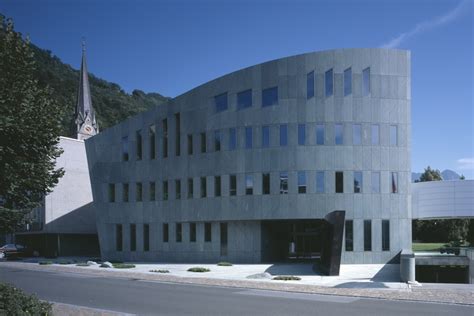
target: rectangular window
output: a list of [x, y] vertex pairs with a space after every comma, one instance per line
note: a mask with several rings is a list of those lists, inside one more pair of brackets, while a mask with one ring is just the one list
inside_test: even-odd
[[364, 220], [364, 251], [371, 251], [372, 249], [372, 243], [371, 224], [371, 220]]
[[190, 242], [196, 242], [196, 223], [190, 223]]
[[201, 133], [200, 134], [200, 145], [201, 153], [206, 153], [207, 148], [206, 143], [206, 134], [207, 133], [203, 132]]
[[115, 234], [116, 244], [116, 251], [122, 251], [123, 249], [123, 232], [122, 225], [120, 224], [116, 224]]
[[207, 188], [206, 177], [201, 177], [200, 180], [200, 194], [201, 198], [205, 198], [207, 195]]
[[168, 126], [167, 119], [163, 119], [162, 122], [163, 136], [163, 144], [162, 142], [163, 150], [163, 158], [167, 158], [168, 156]]
[[339, 171], [336, 171], [335, 174], [335, 189], [336, 193], [343, 193], [344, 184], [343, 177], [343, 172]]
[[372, 172], [371, 177], [371, 183], [372, 193], [380, 193], [380, 172]]
[[163, 239], [163, 242], [168, 242], [169, 240], [169, 224], [165, 223], [163, 225], [163, 237], [162, 235]]
[[362, 92], [363, 96], [367, 96], [369, 95], [371, 91], [370, 86], [370, 68], [367, 68], [363, 70], [363, 76], [362, 74], [363, 79]]
[[175, 154], [176, 156], [180, 156], [181, 148], [181, 141], [180, 124], [180, 113], [175, 113]]
[[307, 99], [314, 97], [314, 88], [315, 84], [314, 75], [314, 71], [313, 71], [307, 74]]
[[155, 201], [156, 199], [156, 186], [155, 182], [150, 182], [149, 185], [149, 200], [151, 201]]
[[176, 242], [182, 242], [182, 224], [180, 223], [176, 223], [176, 229], [175, 234]]
[[298, 127], [298, 145], [305, 145], [306, 139], [306, 128], [305, 124], [299, 124]]
[[325, 96], [328, 97], [332, 96], [333, 94], [333, 79], [334, 81], [333, 74], [333, 69], [331, 69], [325, 72]]
[[371, 141], [372, 145], [378, 145], [379, 143], [379, 125], [375, 124], [373, 124], [371, 128]]
[[398, 173], [396, 172], [392, 172], [391, 175], [391, 193], [398, 193]]
[[143, 199], [143, 192], [142, 183], [138, 182], [140, 183], [136, 183], [136, 200], [137, 202], [141, 202]]
[[269, 126], [263, 126], [262, 129], [262, 147], [265, 148], [269, 147], [270, 143], [270, 139]]
[[220, 255], [223, 256], [227, 256], [227, 246], [228, 242], [227, 223], [220, 223]]
[[177, 199], [181, 199], [181, 180], [177, 179], [175, 181], [175, 198]]
[[280, 194], [288, 194], [288, 173], [286, 172], [280, 172]]
[[229, 192], [230, 196], [235, 196], [237, 193], [237, 180], [236, 175], [230, 175], [229, 180]]
[[353, 220], [346, 220], [345, 225], [345, 251], [353, 251]]
[[229, 150], [235, 150], [237, 145], [236, 133], [236, 129], [234, 128], [230, 128], [229, 131]]
[[204, 235], [205, 242], [211, 242], [212, 240], [212, 227], [211, 223], [207, 222], [204, 225], [205, 230]]
[[262, 176], [262, 194], [266, 195], [270, 194], [270, 173], [263, 173]]
[[122, 187], [122, 198], [123, 202], [129, 202], [129, 185], [128, 183], [124, 183]]
[[219, 130], [215, 130], [217, 131], [214, 131], [214, 150], [217, 152], [221, 150], [221, 134]]
[[241, 110], [247, 108], [252, 107], [252, 90], [250, 89], [238, 93], [237, 96], [237, 110]]
[[393, 146], [397, 146], [398, 144], [398, 129], [396, 125], [390, 125], [390, 145]]
[[382, 220], [382, 251], [389, 251], [390, 249], [390, 224], [389, 220]]
[[325, 133], [324, 125], [322, 124], [317, 124], [316, 127], [316, 144], [319, 145], [324, 145]]
[[136, 251], [136, 224], [130, 224], [130, 251]]
[[363, 181], [363, 176], [361, 171], [354, 171], [354, 193], [362, 193]]
[[298, 179], [298, 193], [301, 194], [305, 194], [306, 192], [307, 185], [306, 184], [306, 172], [304, 171], [298, 171], [297, 175]]
[[150, 125], [149, 128], [149, 141], [150, 155], [150, 159], [155, 159], [156, 157], [156, 129], [155, 125]]
[[150, 250], [149, 228], [149, 224], [144, 224], [143, 227], [143, 250], [146, 252]]
[[253, 138], [252, 127], [245, 127], [245, 148], [247, 149], [252, 148], [253, 144]]
[[349, 68], [345, 70], [344, 71], [344, 96], [348, 96], [348, 95], [352, 94], [352, 70], [353, 69]]
[[163, 200], [168, 200], [168, 181], [166, 180], [164, 181], [163, 182]]
[[128, 136], [124, 136], [126, 137], [122, 137], [122, 142], [121, 140], [122, 148], [122, 161], [128, 161], [129, 159], [129, 155], [128, 140]]
[[362, 141], [362, 129], [360, 124], [354, 124], [353, 127], [353, 145], [360, 145]]
[[338, 145], [342, 145], [343, 143], [343, 125], [341, 124], [335, 124], [335, 144]]
[[187, 147], [188, 155], [193, 155], [193, 136], [192, 134], [188, 134], [187, 139]]
[[110, 183], [108, 187], [108, 192], [109, 202], [115, 202], [115, 184]]
[[142, 134], [141, 130], [137, 130], [139, 131], [136, 131], [136, 160], [141, 160], [142, 158]]
[[220, 197], [221, 195], [221, 177], [219, 176], [215, 176], [214, 179], [214, 196], [216, 197]]
[[221, 112], [227, 110], [228, 106], [228, 102], [227, 93], [224, 93], [214, 97], [215, 105], [215, 111], [217, 112]]
[[268, 88], [263, 90], [262, 93], [262, 107], [264, 107], [276, 105], [278, 104], [278, 87], [271, 87], [273, 88]]
[[192, 199], [194, 194], [193, 185], [193, 178], [188, 178], [187, 183], [187, 197], [188, 199]]
[[325, 189], [325, 185], [324, 184], [325, 180], [324, 171], [319, 171], [317, 172], [316, 173], [316, 193], [324, 193]]
[[253, 195], [253, 185], [254, 187], [253, 175], [245, 175], [245, 194], [248, 195]]
[[281, 126], [280, 124], [280, 146], [287, 146], [288, 144], [288, 129], [286, 124], [282, 124]]

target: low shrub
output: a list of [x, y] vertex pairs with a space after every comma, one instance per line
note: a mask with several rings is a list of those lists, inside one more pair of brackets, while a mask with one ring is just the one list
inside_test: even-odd
[[29, 295], [25, 293], [21, 290], [10, 285], [6, 284], [0, 283], [0, 315], [40, 315], [44, 316], [48, 315], [52, 315], [52, 306], [50, 303], [41, 301], [34, 295]]
[[114, 263], [112, 264], [114, 268], [119, 269], [126, 269], [135, 268], [135, 265], [133, 264], [118, 263]]
[[124, 262], [120, 260], [109, 260], [110, 263], [115, 264], [121, 264]]
[[218, 262], [217, 265], [220, 266], [232, 266], [233, 264], [229, 262]]
[[151, 270], [148, 272], [159, 273], [169, 273], [169, 270], [163, 269], [158, 269], [156, 270]]
[[210, 272], [210, 269], [209, 269], [202, 267], [193, 267], [186, 270], [189, 272], [196, 272], [200, 273], [205, 272]]
[[56, 263], [63, 265], [73, 264], [76, 262], [73, 260], [69, 260], [65, 259], [67, 260], [61, 260]]
[[43, 261], [45, 260], [37, 262], [40, 264], [38, 265], [50, 265], [54, 263], [51, 261]]
[[277, 276], [272, 279], [274, 280], [291, 281], [297, 281], [301, 280], [301, 278], [296, 276]]

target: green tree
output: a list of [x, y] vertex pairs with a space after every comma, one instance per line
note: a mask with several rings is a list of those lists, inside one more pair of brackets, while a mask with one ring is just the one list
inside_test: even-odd
[[28, 40], [23, 39], [22, 35], [14, 31], [12, 19], [5, 20], [0, 14], [0, 168], [0, 232], [9, 233], [16, 230], [27, 221], [27, 214], [35, 207], [39, 206], [45, 194], [50, 192], [64, 173], [62, 169], [55, 169], [55, 159], [63, 152], [58, 146], [61, 127], [61, 118], [63, 114], [60, 105], [52, 100], [52, 92], [49, 88], [40, 86], [34, 76], [35, 68], [34, 58]]
[[421, 175], [419, 181], [420, 182], [437, 181], [441, 181], [443, 180], [441, 174], [441, 172], [437, 169], [432, 169], [430, 168], [432, 167], [428, 166]]
[[462, 173], [459, 179], [461, 180], [465, 180], [465, 177]]

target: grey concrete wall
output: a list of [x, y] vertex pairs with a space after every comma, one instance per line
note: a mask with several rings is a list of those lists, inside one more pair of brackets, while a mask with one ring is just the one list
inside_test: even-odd
[[[153, 260], [187, 260], [189, 249], [169, 243], [168, 249], [160, 248], [161, 236], [159, 232], [162, 223], [170, 223], [170, 239], [173, 239], [172, 228], [176, 222], [229, 222], [239, 226], [243, 221], [256, 222], [267, 219], [305, 219], [322, 218], [332, 210], [346, 210], [346, 219], [354, 219], [354, 252], [343, 252], [342, 263], [378, 263], [387, 262], [403, 249], [411, 247], [410, 147], [410, 106], [411, 102], [410, 77], [410, 53], [402, 50], [376, 49], [342, 49], [305, 54], [271, 61], [234, 72], [204, 84], [159, 106], [131, 118], [87, 140], [86, 145], [95, 204], [97, 208], [99, 234], [103, 253], [107, 256]], [[114, 243], [115, 237], [110, 227], [116, 223], [150, 223], [152, 250], [148, 254], [115, 252]], [[262, 108], [262, 89], [278, 86], [278, 105]], [[253, 107], [237, 111], [236, 93], [252, 88]], [[372, 219], [372, 252], [363, 251], [363, 219]], [[390, 219], [390, 251], [381, 251], [381, 219]], [[148, 127], [153, 124], [157, 127], [157, 159], [149, 159]], [[254, 242], [247, 246], [248, 254], [241, 253], [234, 261], [250, 261], [258, 259], [261, 243]], [[334, 94], [328, 98], [324, 94], [324, 73], [332, 68], [334, 72]], [[175, 156], [175, 113], [181, 114], [181, 156]], [[214, 105], [214, 96], [228, 92], [229, 109], [216, 113]], [[352, 67], [352, 95], [343, 96], [343, 70]], [[289, 195], [279, 195], [279, 175], [280, 171], [289, 171]], [[368, 67], [371, 73], [371, 94], [362, 96], [362, 70]], [[162, 121], [165, 117], [168, 121], [168, 158], [162, 158]], [[313, 70], [315, 74], [315, 97], [306, 99], [306, 75]], [[307, 194], [297, 194], [297, 171], [307, 171]], [[261, 195], [261, 172], [271, 173], [271, 195]], [[364, 176], [362, 193], [353, 194], [353, 171], [362, 171]], [[136, 130], [143, 130], [143, 160], [136, 161]], [[352, 145], [352, 123], [362, 124], [362, 141], [360, 145]], [[246, 196], [244, 190], [244, 174], [254, 174], [254, 195]], [[130, 161], [126, 162], [121, 160], [121, 140], [124, 135], [129, 137]], [[334, 171], [344, 171], [344, 193], [335, 193]], [[334, 143], [334, 124], [344, 124], [344, 144], [339, 146]], [[288, 146], [279, 147], [279, 124], [288, 124]], [[270, 148], [261, 148], [261, 128], [264, 124], [270, 127]], [[325, 145], [316, 145], [315, 124], [325, 124]], [[316, 171], [325, 171], [325, 193], [316, 193]], [[380, 193], [371, 193], [371, 171], [380, 171]], [[253, 127], [253, 149], [244, 149], [245, 126]], [[237, 150], [228, 150], [229, 128], [237, 128]], [[306, 124], [306, 142], [303, 147], [297, 144], [297, 125]], [[380, 125], [380, 144], [371, 145], [371, 124]], [[237, 174], [237, 196], [229, 196], [228, 182], [231, 174]], [[398, 172], [399, 193], [390, 193], [390, 172]], [[222, 176], [222, 197], [214, 197], [213, 176]], [[216, 129], [222, 132], [222, 151], [214, 152], [213, 134]], [[121, 202], [121, 183], [130, 183], [130, 202]], [[156, 181], [157, 201], [147, 201], [149, 181]], [[398, 127], [398, 145], [391, 146], [389, 140], [390, 124]], [[193, 254], [203, 260], [211, 259], [215, 250], [202, 248]], [[143, 202], [135, 202], [135, 182], [143, 182]], [[206, 177], [208, 198], [200, 198], [199, 177]], [[116, 202], [108, 203], [108, 183], [116, 183]], [[199, 135], [206, 131], [208, 153], [200, 153]], [[187, 177], [194, 178], [194, 198], [187, 199]], [[181, 179], [182, 200], [175, 200], [175, 179]], [[163, 201], [162, 180], [169, 180], [169, 200]], [[193, 134], [193, 156], [187, 155], [187, 134]], [[250, 236], [257, 236], [258, 224], [247, 230]], [[240, 240], [232, 237], [229, 225], [229, 245]], [[124, 228], [124, 243], [129, 236]]]

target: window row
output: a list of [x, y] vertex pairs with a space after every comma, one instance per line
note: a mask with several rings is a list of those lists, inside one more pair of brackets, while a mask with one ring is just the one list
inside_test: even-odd
[[[278, 86], [263, 89], [261, 95], [261, 103], [262, 107], [272, 106], [278, 104]], [[248, 89], [237, 93], [236, 98], [237, 110], [249, 108], [253, 106], [253, 98], [252, 89]], [[332, 68], [324, 72], [324, 94], [326, 98], [334, 95], [334, 72]], [[214, 96], [214, 108], [217, 113], [228, 110], [229, 104], [227, 92]], [[343, 71], [343, 95], [348, 96], [352, 94], [353, 86], [352, 81], [352, 68], [350, 67]], [[315, 96], [315, 74], [313, 70], [306, 75], [306, 96], [308, 100]], [[370, 66], [362, 71], [362, 96], [369, 96], [371, 91], [370, 86]]]
[[[353, 191], [349, 192], [345, 192], [344, 177], [344, 171], [336, 171], [334, 174], [335, 188], [335, 193], [380, 193], [381, 179], [381, 172], [371, 172], [370, 177], [370, 192], [363, 192], [364, 175], [362, 171], [354, 171], [352, 180]], [[262, 173], [260, 178], [261, 180], [261, 194], [265, 195], [272, 194], [288, 194], [289, 190], [288, 172], [285, 171], [278, 174], [279, 185], [278, 190], [271, 190], [271, 173]], [[199, 178], [189, 178], [186, 180], [186, 198], [191, 199], [196, 197], [194, 193], [195, 181], [198, 181], [200, 198], [212, 197], [208, 192], [208, 177], [201, 177]], [[170, 196], [170, 181], [174, 181], [174, 198], [178, 200], [184, 198], [184, 192], [181, 179], [162, 181], [162, 189], [161, 200], [169, 200]], [[241, 183], [243, 195], [255, 195], [255, 174], [244, 174], [243, 183]], [[308, 193], [308, 171], [297, 171], [297, 192], [300, 194]], [[323, 171], [317, 171], [314, 179], [315, 187], [314, 193], [328, 193], [325, 187], [325, 178], [328, 174]], [[236, 196], [238, 183], [236, 174], [228, 176], [228, 196]], [[213, 197], [221, 197], [223, 190], [222, 176], [213, 176], [214, 185], [213, 186], [214, 190]], [[398, 172], [390, 172], [390, 193], [398, 193], [399, 189], [398, 184]], [[135, 202], [141, 202], [144, 200], [143, 191], [143, 183], [135, 182]], [[157, 201], [157, 189], [156, 182], [149, 182], [148, 201]], [[116, 195], [116, 183], [109, 183], [108, 188], [108, 202], [117, 202]], [[122, 183], [122, 202], [130, 202], [130, 183]]]
[[[369, 133], [369, 130], [364, 130], [362, 124], [348, 124], [336, 123], [334, 126], [334, 145], [341, 145], [347, 144], [358, 145], [362, 145], [363, 139], [363, 133]], [[274, 135], [278, 137], [278, 142], [279, 146], [288, 146], [288, 124], [282, 124], [278, 125], [265, 125], [260, 128], [260, 148], [267, 148], [276, 142], [271, 142], [271, 128], [277, 128], [278, 132]], [[238, 140], [236, 128], [229, 128], [224, 136], [224, 130], [215, 130], [212, 135], [213, 151], [218, 152], [223, 150], [224, 137], [227, 137], [227, 150], [232, 151], [238, 148]], [[193, 155], [196, 149], [195, 142], [199, 143], [199, 152], [204, 153], [212, 151], [208, 147], [208, 134], [204, 132], [197, 134], [188, 134], [186, 139], [187, 143], [187, 155]], [[316, 145], [323, 145], [327, 144], [326, 130], [329, 126], [326, 124], [315, 124], [314, 139], [313, 143]], [[255, 148], [254, 139], [254, 134], [257, 129], [256, 127], [248, 126], [244, 128], [244, 142], [241, 147], [247, 149]], [[156, 149], [156, 137], [155, 124], [149, 127], [149, 158], [154, 160], [157, 156]], [[307, 136], [308, 124], [297, 124], [297, 139], [296, 143], [301, 146], [310, 144]], [[136, 132], [135, 137], [136, 141], [135, 160], [142, 160], [143, 156], [143, 143], [142, 130]], [[380, 124], [371, 124], [370, 129], [370, 144], [375, 145], [380, 145]], [[389, 146], [398, 146], [398, 125], [389, 125]], [[164, 126], [162, 147], [163, 158], [168, 158], [168, 141], [167, 124]], [[122, 161], [129, 161], [129, 152], [128, 137], [122, 137]], [[180, 157], [181, 151], [181, 137], [179, 131], [179, 127], [176, 128], [175, 151], [175, 155]], [[352, 140], [344, 140], [344, 126], [352, 128]]]
[[[372, 251], [372, 220], [363, 220], [363, 247], [364, 251]], [[354, 250], [354, 235], [353, 220], [345, 220], [345, 251], [350, 252]], [[381, 220], [381, 232], [382, 240], [381, 238], [382, 247], [382, 251], [390, 251], [390, 220]]]

